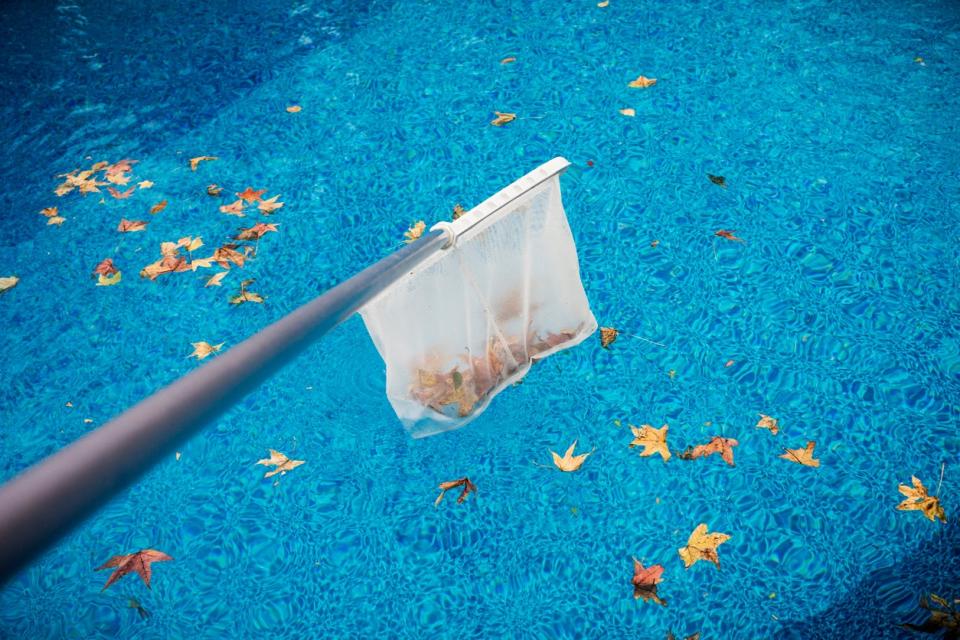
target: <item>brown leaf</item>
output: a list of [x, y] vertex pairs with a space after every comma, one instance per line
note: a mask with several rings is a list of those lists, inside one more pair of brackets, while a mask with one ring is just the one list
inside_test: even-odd
[[257, 223], [251, 227], [242, 229], [240, 233], [234, 238], [240, 240], [258, 240], [264, 236], [267, 232], [278, 232], [276, 224]]
[[113, 198], [118, 199], [125, 199], [129, 197], [134, 192], [136, 187], [130, 187], [126, 192], [120, 192], [113, 187], [108, 187], [108, 191]]
[[39, 213], [44, 216], [48, 218], [56, 217], [58, 214], [58, 207], [54, 206], [55, 207], [49, 207], [42, 209]]
[[712, 183], [725, 188], [727, 187], [726, 182], [724, 176], [714, 175], [707, 173], [708, 178]]
[[941, 521], [946, 522], [945, 512], [939, 501], [938, 497], [929, 495], [927, 489], [916, 476], [912, 476], [912, 488], [906, 485], [900, 484], [898, 488], [900, 493], [907, 497], [897, 506], [897, 510], [917, 510], [922, 512], [930, 521], [935, 521], [938, 517]]
[[206, 187], [206, 192], [209, 196], [216, 197], [220, 196], [222, 192], [222, 188], [215, 184], [211, 184]]
[[423, 234], [426, 228], [425, 222], [421, 220], [412, 225], [404, 234], [404, 242], [408, 244], [418, 240]]
[[168, 203], [167, 200], [163, 200], [158, 203], [152, 206], [149, 211], [150, 214], [155, 214], [159, 213], [165, 209]]
[[120, 223], [117, 229], [120, 232], [132, 232], [143, 231], [146, 229], [148, 222], [146, 221], [131, 220], [121, 219]]
[[246, 202], [251, 203], [260, 199], [262, 195], [266, 192], [266, 189], [256, 190], [249, 186], [244, 191], [236, 193], [237, 197]]
[[779, 424], [777, 419], [763, 414], [758, 414], [761, 418], [756, 425], [757, 428], [769, 429], [773, 435], [777, 435], [779, 431]]
[[687, 546], [679, 549], [679, 553], [687, 569], [699, 560], [707, 560], [714, 563], [719, 570], [720, 567], [717, 550], [718, 546], [730, 539], [731, 535], [720, 533], [707, 533], [708, 529], [707, 524], [700, 524], [689, 537]]
[[196, 171], [198, 166], [200, 162], [207, 161], [213, 161], [219, 158], [215, 156], [200, 156], [198, 157], [194, 157], [189, 160], [190, 167], [192, 171]]
[[154, 562], [169, 561], [174, 559], [165, 553], [147, 548], [132, 554], [115, 556], [94, 570], [101, 570], [109, 568], [115, 569], [104, 586], [102, 591], [124, 576], [135, 571], [141, 578], [149, 589], [152, 571], [150, 566]]
[[733, 448], [739, 444], [737, 440], [716, 436], [711, 439], [709, 443], [691, 448], [688, 447], [683, 453], [679, 454], [680, 459], [690, 460], [711, 455], [715, 453], [719, 453], [724, 461], [730, 466], [734, 466], [734, 459]]
[[611, 327], [600, 327], [600, 336], [601, 346], [604, 348], [608, 348], [617, 338], [619, 334], [619, 330]]
[[510, 56], [504, 58], [499, 62], [502, 64], [508, 64], [512, 63], [516, 61], [516, 57]]
[[633, 557], [634, 574], [631, 581], [634, 588], [634, 599], [643, 599], [645, 603], [651, 600], [665, 607], [667, 603], [658, 596], [657, 591], [657, 585], [662, 582], [662, 575], [665, 568], [661, 565], [655, 565], [645, 568], [639, 560]]
[[435, 506], [439, 505], [447, 491], [462, 486], [463, 490], [456, 501], [459, 504], [463, 503], [471, 492], [476, 492], [477, 490], [474, 484], [470, 481], [468, 477], [464, 477], [457, 480], [440, 483], [439, 487], [441, 492], [435, 501]]
[[111, 258], [106, 258], [99, 263], [92, 273], [96, 275], [108, 276], [112, 275], [118, 271]]
[[270, 449], [270, 458], [258, 460], [256, 464], [267, 466], [275, 466], [274, 470], [266, 472], [263, 478], [268, 478], [278, 474], [283, 475], [306, 462], [302, 460], [294, 460], [290, 459], [285, 455], [275, 450]]
[[565, 453], [562, 458], [556, 453], [550, 450], [554, 464], [562, 471], [567, 472], [571, 472], [579, 470], [587, 457], [593, 453], [593, 451], [578, 455], [573, 455], [578, 440], [575, 440]]
[[258, 207], [259, 211], [264, 215], [269, 215], [280, 208], [284, 206], [284, 202], [277, 202], [279, 194], [267, 199], [263, 199], [259, 202]]

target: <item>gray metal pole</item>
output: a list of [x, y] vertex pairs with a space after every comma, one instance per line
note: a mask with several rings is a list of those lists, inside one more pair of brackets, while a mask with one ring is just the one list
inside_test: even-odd
[[151, 395], [101, 427], [31, 467], [0, 487], [0, 586], [92, 512], [130, 484], [202, 426], [214, 419], [306, 348], [311, 343], [351, 315], [374, 296], [447, 243], [447, 235], [439, 229], [392, 254], [313, 300], [201, 367]]

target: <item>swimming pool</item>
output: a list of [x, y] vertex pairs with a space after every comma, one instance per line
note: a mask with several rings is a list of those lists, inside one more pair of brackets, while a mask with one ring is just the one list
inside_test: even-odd
[[[8, 3], [2, 7], [5, 68], [0, 72], [4, 190], [0, 277], [17, 274], [21, 282], [0, 297], [3, 332], [0, 479], [4, 481], [194, 367], [191, 342], [234, 344], [399, 246], [409, 224], [446, 218], [456, 202], [470, 207], [542, 162], [561, 154], [575, 163], [561, 180], [588, 298], [599, 322], [665, 345], [622, 337], [605, 351], [596, 339], [547, 359], [465, 429], [418, 441], [407, 438], [384, 396], [383, 365], [357, 317], [350, 320], [158, 467], [0, 592], [0, 637], [252, 637], [636, 637], [769, 638], [904, 637], [896, 623], [925, 619], [916, 602], [925, 592], [960, 598], [957, 508], [960, 395], [958, 244], [958, 9], [953, 3], [859, 3], [841, 8], [816, 0], [781, 9], [755, 3], [707, 1], [658, 6], [629, 2], [442, 2], [173, 3], [150, 10], [131, 2]], [[277, 232], [262, 238], [256, 258], [215, 287], [203, 287], [209, 272], [140, 279], [137, 272], [160, 257], [160, 242], [201, 235], [210, 247], [259, 219], [235, 219], [217, 210], [248, 186], [281, 195]], [[136, 158], [132, 175], [155, 184], [124, 199], [52, 193], [67, 170]], [[626, 424], [668, 424], [673, 453], [720, 435], [738, 439], [734, 461], [640, 458]], [[93, 570], [114, 554], [159, 548], [175, 559], [155, 566], [150, 591], [132, 575], [101, 591], [108, 575]], [[686, 570], [676, 551], [700, 522], [733, 537], [719, 548], [720, 570], [703, 561]], [[947, 524], [895, 509], [912, 474], [942, 496]], [[667, 607], [633, 599], [631, 556], [665, 568], [659, 592]], [[575, 474], [540, 467], [574, 440], [595, 452]], [[256, 464], [272, 447], [307, 463], [274, 481]], [[460, 506], [449, 496], [435, 509], [438, 483], [468, 475], [479, 490]], [[777, 456], [814, 440], [821, 467], [794, 465]], [[124, 276], [117, 286], [97, 287], [90, 273], [111, 256]], [[266, 303], [230, 306], [242, 278], [253, 278]], [[146, 232], [118, 234], [119, 218], [149, 220]], [[755, 427], [760, 412], [780, 419], [779, 435]], [[506, 127], [489, 126], [495, 110], [518, 114]], [[36, 212], [53, 205], [66, 221], [54, 226]], [[640, 73], [658, 81], [646, 90], [627, 87]], [[190, 171], [189, 157], [218, 156]], [[224, 187], [224, 198], [206, 195], [212, 182]], [[713, 235], [733, 229], [743, 244]], [[142, 620], [130, 597], [153, 615]]]

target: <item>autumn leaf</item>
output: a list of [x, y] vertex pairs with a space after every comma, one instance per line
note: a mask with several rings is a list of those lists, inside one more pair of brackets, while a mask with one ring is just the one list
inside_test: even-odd
[[610, 5], [609, 4], [609, 0], [602, 0], [601, 2], [597, 3], [597, 7], [601, 8], [605, 8]]
[[721, 229], [716, 231], [714, 235], [729, 240], [739, 242], [744, 242], [742, 239], [734, 235], [735, 231], [729, 230]]
[[477, 492], [476, 486], [470, 481], [468, 477], [464, 477], [457, 480], [440, 483], [439, 487], [441, 492], [435, 501], [435, 506], [439, 505], [447, 491], [462, 486], [463, 490], [457, 499], [458, 504], [463, 503], [471, 492]]
[[208, 279], [204, 287], [217, 286], [222, 286], [222, 281], [225, 276], [228, 275], [229, 271], [223, 271], [215, 274]]
[[264, 215], [269, 215], [280, 208], [284, 206], [284, 202], [276, 202], [280, 195], [278, 194], [270, 198], [261, 200], [258, 206], [259, 211]]
[[137, 612], [141, 619], [147, 619], [151, 615], [149, 611], [144, 608], [139, 601], [134, 598], [129, 598], [127, 606]]
[[625, 109], [620, 109], [619, 112], [623, 115], [629, 117], [635, 117], [636, 113], [634, 109], [630, 108], [623, 108]]
[[666, 440], [669, 427], [666, 423], [659, 429], [655, 428], [648, 424], [644, 424], [639, 428], [629, 425], [635, 439], [629, 444], [629, 447], [641, 446], [645, 448], [639, 455], [644, 457], [659, 453], [665, 462], [669, 460], [671, 456]]
[[757, 428], [769, 429], [773, 435], [777, 435], [779, 431], [779, 425], [778, 420], [769, 416], [762, 414], [758, 414], [761, 418], [756, 425]]
[[135, 187], [131, 187], [124, 192], [120, 192], [113, 187], [108, 187], [108, 191], [113, 198], [118, 199], [125, 199], [129, 197], [135, 191]]
[[426, 228], [425, 222], [421, 220], [412, 225], [404, 234], [404, 242], [408, 244], [420, 239]]
[[572, 472], [580, 469], [586, 458], [593, 453], [593, 450], [590, 452], [574, 456], [573, 453], [577, 443], [576, 439], [573, 444], [567, 450], [562, 458], [557, 453], [550, 451], [554, 463], [561, 471], [568, 472]]
[[244, 191], [236, 193], [237, 197], [246, 202], [249, 203], [259, 200], [266, 191], [266, 189], [256, 190], [249, 186]]
[[667, 603], [658, 596], [657, 591], [657, 585], [662, 582], [662, 576], [664, 569], [662, 565], [652, 565], [651, 567], [645, 568], [639, 560], [633, 557], [633, 562], [634, 574], [631, 581], [634, 588], [634, 599], [643, 599], [645, 603], [651, 600], [665, 607]]
[[277, 468], [264, 474], [264, 478], [268, 478], [278, 474], [283, 475], [306, 462], [302, 460], [291, 460], [285, 455], [275, 450], [270, 449], [270, 458], [258, 460], [256, 464], [267, 466], [273, 466]]
[[898, 488], [900, 493], [907, 497], [897, 506], [897, 510], [917, 510], [922, 512], [931, 522], [937, 518], [946, 523], [945, 512], [939, 501], [938, 497], [929, 495], [926, 488], [917, 477], [912, 476], [912, 487], [900, 484]]
[[58, 216], [54, 216], [49, 218], [48, 219], [47, 226], [54, 225], [59, 226], [63, 224], [66, 220], [66, 218]]
[[619, 330], [611, 327], [600, 327], [600, 335], [601, 346], [604, 348], [608, 348], [617, 338], [619, 334]]
[[98, 276], [97, 286], [111, 286], [116, 284], [121, 281], [121, 271], [117, 271], [111, 275], [104, 275], [102, 274]]
[[690, 460], [711, 455], [715, 453], [719, 453], [724, 461], [730, 466], [734, 466], [734, 459], [733, 448], [739, 444], [737, 440], [715, 436], [706, 444], [697, 446], [692, 448], [688, 447], [683, 453], [679, 454], [680, 459]]
[[0, 294], [7, 292], [18, 284], [19, 278], [15, 276], [9, 276], [7, 277], [0, 277]]
[[225, 269], [230, 269], [230, 264], [232, 263], [239, 267], [243, 267], [246, 258], [244, 254], [236, 251], [237, 244], [228, 244], [216, 249], [213, 255], [214, 260]]
[[117, 229], [120, 232], [134, 232], [143, 231], [147, 228], [148, 221], [142, 221], [121, 219], [120, 223]]
[[722, 176], [714, 175], [707, 173], [708, 178], [712, 183], [725, 188], [727, 187], [724, 175]]
[[127, 175], [132, 169], [132, 164], [136, 163], [136, 160], [124, 159], [111, 165], [104, 167], [105, 177], [108, 182], [119, 185], [125, 185], [129, 183], [131, 177]]
[[239, 217], [245, 217], [245, 214], [243, 212], [243, 200], [239, 199], [234, 202], [228, 205], [219, 206], [219, 210], [223, 213], [230, 215], [235, 215]]
[[509, 56], [504, 58], [499, 62], [502, 64], [508, 64], [512, 63], [516, 61], [516, 57], [512, 56]]
[[[902, 628], [923, 633], [936, 634], [943, 632], [942, 640], [960, 640], [960, 612], [943, 597], [930, 593], [929, 600], [925, 597], [921, 596], [919, 600], [919, 606], [930, 613], [928, 619], [921, 625], [906, 623], [901, 624]], [[954, 604], [959, 604], [960, 600], [954, 600]]]
[[93, 272], [95, 275], [108, 276], [118, 272], [118, 270], [115, 266], [111, 258], [106, 258], [99, 263], [95, 268]]
[[502, 126], [516, 119], [516, 114], [494, 111], [496, 118], [490, 122], [491, 125], [498, 126]]
[[194, 350], [188, 357], [195, 357], [199, 360], [202, 360], [214, 353], [219, 352], [225, 343], [221, 343], [216, 345], [212, 345], [201, 340], [200, 342], [190, 343]]
[[259, 294], [247, 291], [246, 286], [253, 283], [253, 279], [241, 281], [239, 294], [230, 298], [230, 304], [238, 305], [247, 302], [263, 303], [264, 299]]
[[[695, 632], [695, 633], [687, 637], [683, 640], [700, 640], [700, 632]], [[668, 632], [666, 640], [676, 640], [676, 636], [672, 632]]]
[[163, 200], [158, 203], [152, 206], [149, 211], [150, 214], [155, 214], [159, 213], [165, 209], [168, 203], [167, 200]]
[[816, 467], [820, 467], [820, 460], [813, 458], [813, 452], [815, 445], [815, 441], [808, 441], [805, 448], [801, 449], [785, 449], [785, 453], [778, 457], [795, 462], [805, 466]]
[[707, 560], [714, 563], [720, 569], [717, 547], [731, 538], [729, 534], [717, 533], [707, 533], [708, 528], [706, 524], [699, 524], [689, 537], [687, 545], [678, 551], [687, 569], [699, 560]]
[[114, 556], [101, 566], [96, 568], [97, 571], [109, 568], [115, 569], [104, 586], [102, 591], [124, 576], [135, 571], [141, 578], [149, 589], [152, 571], [151, 563], [174, 560], [165, 553], [151, 549], [145, 549], [132, 554]]
[[248, 228], [241, 229], [241, 233], [234, 237], [235, 239], [242, 240], [258, 240], [264, 236], [267, 232], [278, 232], [276, 224], [258, 223]]
[[656, 84], [657, 79], [653, 78], [648, 78], [642, 75], [640, 75], [637, 79], [628, 83], [628, 86], [632, 88], [647, 88]]
[[286, 107], [286, 111], [289, 113], [297, 113], [301, 111], [302, 107], [299, 105], [293, 105]]
[[178, 240], [177, 245], [179, 247], [184, 247], [188, 252], [192, 252], [204, 245], [201, 236], [193, 237], [186, 236]]
[[58, 207], [54, 206], [55, 207], [49, 207], [42, 209], [39, 213], [44, 216], [48, 218], [56, 217], [58, 214]]
[[200, 162], [207, 161], [213, 161], [219, 158], [215, 156], [200, 156], [198, 157], [194, 157], [189, 160], [190, 167], [192, 171], [196, 171], [198, 166]]
[[216, 184], [211, 184], [207, 186], [206, 191], [207, 194], [213, 197], [217, 197], [221, 195], [223, 189]]
[[137, 185], [139, 189], [145, 189], [150, 188], [154, 185], [153, 181], [145, 180], [140, 182]]
[[182, 245], [180, 243], [164, 242], [161, 245], [161, 259], [143, 268], [140, 272], [140, 276], [154, 281], [160, 275], [169, 273], [186, 271], [190, 269], [186, 259], [179, 255], [179, 249]]
[[461, 204], [458, 203], [453, 206], [452, 218], [454, 221], [458, 219], [467, 213], [467, 212]]

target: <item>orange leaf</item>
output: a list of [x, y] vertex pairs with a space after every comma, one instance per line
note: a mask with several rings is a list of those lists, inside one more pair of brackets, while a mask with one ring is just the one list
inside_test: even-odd
[[162, 552], [150, 549], [139, 551], [133, 554], [115, 556], [94, 570], [101, 570], [109, 568], [115, 569], [102, 589], [104, 590], [124, 576], [135, 571], [141, 578], [149, 589], [152, 571], [151, 570], [151, 563], [156, 562], [174, 560], [169, 556]]
[[260, 199], [262, 195], [266, 192], [266, 189], [259, 190], [255, 190], [249, 186], [242, 192], [236, 193], [237, 197], [248, 203], [250, 203]]
[[734, 233], [736, 232], [729, 230], [722, 229], [715, 232], [715, 236], [721, 237], [732, 241], [743, 242], [741, 238], [735, 236]]
[[286, 107], [286, 111], [290, 113], [297, 113], [301, 111], [302, 107], [298, 105], [293, 105]]
[[734, 459], [733, 448], [739, 444], [737, 440], [733, 439], [717, 436], [711, 439], [709, 443], [691, 448], [688, 447], [683, 453], [679, 454], [680, 459], [690, 460], [711, 455], [715, 453], [719, 453], [724, 461], [730, 466], [734, 466]]
[[641, 75], [635, 80], [630, 82], [627, 86], [634, 88], [647, 88], [656, 84], [657, 80], [654, 78], [648, 78], [642, 75]]
[[638, 599], [642, 598], [645, 602], [652, 600], [659, 605], [666, 606], [666, 602], [659, 598], [657, 591], [657, 585], [662, 582], [662, 576], [664, 569], [662, 565], [652, 565], [651, 567], [645, 568], [639, 560], [633, 557], [634, 570], [634, 574], [631, 582], [634, 588], [634, 598]]
[[200, 162], [205, 161], [213, 161], [218, 159], [218, 157], [212, 156], [200, 156], [189, 159], [189, 163], [192, 171], [196, 171], [198, 166]]
[[111, 258], [106, 258], [97, 265], [93, 272], [96, 275], [108, 276], [112, 275], [118, 271]]
[[164, 210], [168, 204], [167, 200], [163, 200], [151, 207], [149, 211], [150, 214], [156, 214]]
[[130, 187], [126, 192], [120, 192], [113, 187], [108, 187], [108, 191], [113, 198], [120, 199], [124, 199], [129, 197], [134, 191], [137, 187]]
[[245, 217], [245, 214], [243, 212], [243, 200], [239, 199], [238, 200], [228, 205], [224, 205], [219, 208], [221, 212], [230, 215], [235, 215], [239, 217]]
[[117, 229], [120, 232], [131, 232], [144, 231], [148, 223], [149, 222], [143, 221], [121, 219], [120, 223]]
[[447, 491], [462, 486], [463, 490], [457, 500], [457, 504], [462, 504], [471, 492], [476, 492], [477, 490], [474, 484], [470, 481], [468, 477], [464, 477], [454, 481], [442, 482], [439, 486], [441, 492], [435, 501], [435, 506], [438, 506]]

